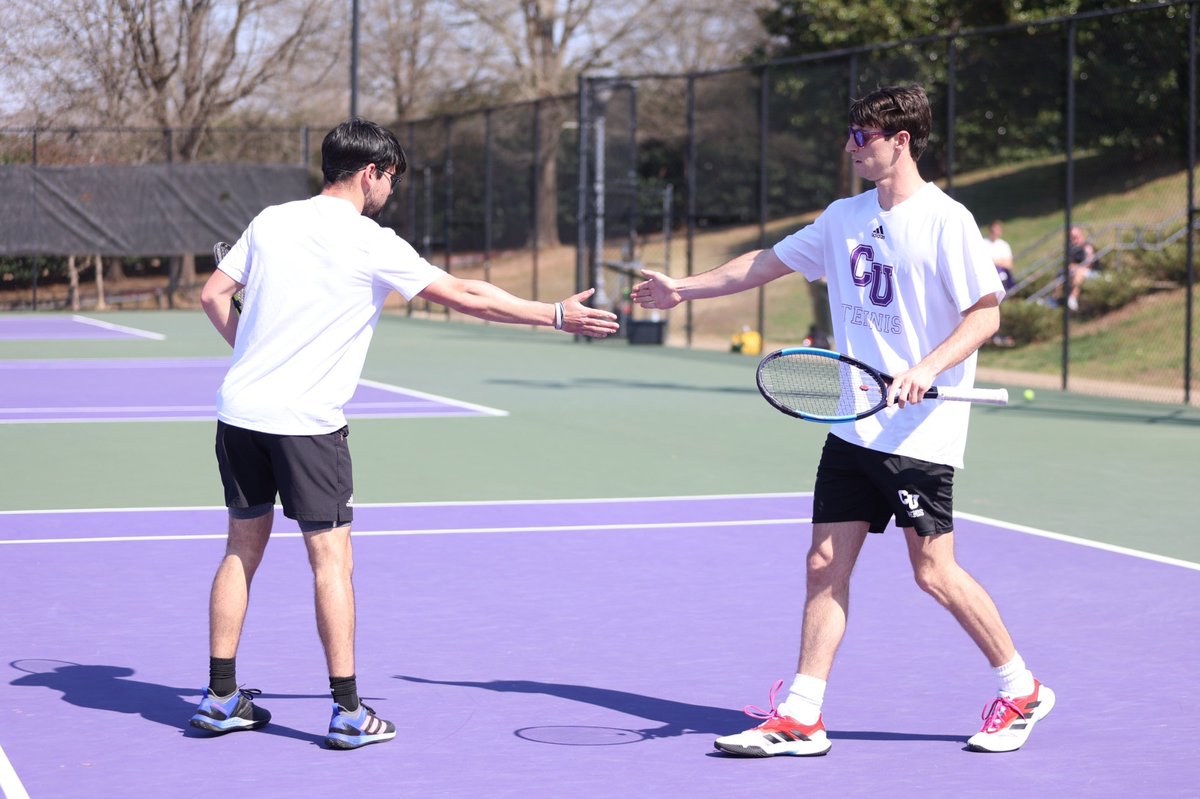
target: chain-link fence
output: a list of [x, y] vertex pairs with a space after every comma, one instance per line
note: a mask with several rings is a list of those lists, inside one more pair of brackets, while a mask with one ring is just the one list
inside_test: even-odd
[[[412, 163], [381, 221], [394, 227], [425, 256], [459, 275], [483, 277], [525, 297], [558, 299], [590, 285], [599, 289], [594, 300], [622, 313], [631, 340], [724, 349], [745, 329], [760, 334], [766, 347], [792, 344], [832, 327], [823, 287], [798, 277], [733, 297], [688, 304], [661, 316], [630, 308], [626, 292], [643, 267], [679, 276], [703, 271], [752, 248], [766, 247], [808, 222], [833, 199], [863, 190], [843, 151], [849, 102], [881, 84], [924, 84], [934, 106], [934, 131], [920, 170], [969, 208], [983, 227], [998, 219], [1015, 255], [1015, 285], [1004, 305], [1002, 334], [980, 356], [983, 373], [1017, 375], [1028, 384], [1175, 402], [1198, 401], [1193, 252], [1197, 58], [1196, 27], [1199, 0], [1189, 0], [834, 52], [690, 75], [588, 76], [574, 95], [404, 123], [396, 127]], [[0, 131], [0, 164], [170, 163], [174, 160], [309, 164], [315, 176], [318, 164], [306, 130], [215, 131]], [[1097, 264], [1075, 292], [1071, 268], [1071, 227], [1080, 227], [1096, 250]], [[20, 277], [8, 263], [0, 291]]]
[[[880, 85], [921, 83], [934, 103], [934, 132], [920, 169], [971, 210], [983, 228], [998, 220], [1015, 254], [1015, 285], [1004, 305], [1002, 332], [980, 357], [984, 375], [1045, 386], [1169, 402], [1198, 401], [1193, 251], [1196, 106], [1196, 2], [1182, 2], [955, 34], [882, 47], [854, 49], [696, 75], [592, 77], [582, 82], [583, 128], [589, 132], [583, 163], [589, 182], [609, 189], [581, 193], [581, 274], [598, 283], [608, 263], [638, 264], [659, 257], [662, 225], [642, 202], [631, 220], [621, 198], [670, 184], [675, 198], [672, 275], [701, 272], [747, 250], [768, 246], [808, 222], [833, 199], [862, 190], [844, 153], [846, 112], [851, 100]], [[831, 327], [823, 286], [796, 277], [738, 296], [688, 304], [668, 314], [666, 340], [685, 346], [727, 348], [745, 328], [759, 332], [768, 346], [794, 344]], [[1071, 227], [1080, 227], [1097, 254], [1089, 270], [1072, 270]], [[637, 187], [628, 186], [629, 161], [637, 173]]]

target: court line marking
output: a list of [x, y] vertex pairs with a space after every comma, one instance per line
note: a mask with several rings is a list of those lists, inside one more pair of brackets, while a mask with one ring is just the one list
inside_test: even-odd
[[[453, 507], [515, 505], [603, 504], [693, 500], [720, 500], [746, 498], [797, 498], [811, 496], [812, 492], [756, 493], [721, 495], [692, 495], [623, 498], [518, 500], [385, 503], [358, 503], [357, 508], [417, 507]], [[1200, 571], [1200, 563], [1040, 529], [965, 512], [955, 512], [956, 517], [1020, 533], [1192, 570]], [[478, 528], [463, 528], [397, 531], [355, 531], [353, 535], [362, 537], [390, 535], [452, 533], [487, 533], [537, 531], [563, 531], [597, 529], [646, 529], [679, 527], [726, 526], [754, 523], [752, 519], [743, 521], [658, 523], [639, 525], [587, 525], [554, 527]], [[150, 512], [224, 510], [223, 506], [183, 506], [176, 507], [103, 508], [14, 511], [0, 511], [0, 516], [24, 514]], [[212, 535], [42, 539], [0, 541], [0, 545], [27, 543], [83, 543], [97, 541], [128, 541], [225, 539], [224, 533]], [[763, 521], [762, 524], [809, 523], [812, 519], [789, 519], [776, 522]], [[301, 537], [301, 533], [272, 533], [277, 537]]]
[[[397, 402], [392, 404], [382, 401], [351, 402], [346, 405], [347, 419], [388, 418], [433, 418], [456, 417], [460, 414], [440, 412], [434, 407], [427, 411], [411, 411], [397, 415], [393, 412], [416, 408], [429, 408], [437, 405], [471, 411], [485, 416], [506, 417], [509, 411], [373, 380], [360, 378], [357, 384], [419, 401], [409, 403]], [[156, 406], [83, 406], [20, 408], [0, 408], [0, 414], [15, 414], [58, 413], [62, 414], [162, 412], [169, 414], [191, 413], [206, 414], [215, 413], [215, 406], [175, 405]], [[14, 368], [54, 368], [61, 363], [71, 363], [71, 368], [90, 369], [98, 365], [104, 368], [160, 368], [185, 366], [189, 368], [199, 365], [224, 366], [228, 361], [197, 357], [186, 364], [174, 363], [190, 359], [166, 359], [161, 362], [143, 362], [127, 359], [65, 362], [46, 360], [33, 362], [23, 361], [11, 362]], [[19, 418], [0, 418], [0, 424], [161, 422], [205, 420], [208, 416], [153, 416], [130, 418], [123, 416], [27, 416]], [[0, 363], [0, 368], [5, 368], [6, 363]]]
[[443, 396], [367, 379], [360, 378], [359, 384], [386, 391], [419, 397], [429, 400], [458, 407], [470, 409], [490, 416], [508, 416], [510, 412], [483, 405], [457, 400]]
[[72, 315], [72, 320], [81, 323], [91, 325], [116, 332], [120, 332], [136, 336], [154, 340], [166, 340], [166, 335], [131, 327], [94, 319], [80, 315]]
[[1, 745], [0, 747], [0, 793], [7, 799], [31, 799]]
[[954, 516], [1029, 535], [1063, 542], [1165, 564], [1200, 571], [1200, 563], [1156, 554], [1117, 545], [1100, 542], [1023, 525], [1011, 523], [963, 512], [956, 512]]
[[[626, 504], [644, 502], [703, 500], [796, 498], [812, 496], [812, 492], [763, 492], [709, 495], [673, 495], [621, 498], [590, 498], [502, 500], [467, 500], [355, 503], [355, 508], [461, 507], [476, 506], [574, 504]], [[106, 507], [57, 509], [0, 510], [0, 515], [24, 515], [70, 513], [103, 513], [226, 510], [224, 505], [205, 505], [201, 506], [143, 506], [119, 508]]]
[[[353, 537], [391, 537], [421, 535], [530, 533], [599, 531], [604, 530], [647, 530], [664, 529], [769, 526], [810, 523], [812, 518], [785, 518], [708, 521], [695, 521], [567, 525], [496, 527], [468, 527], [353, 531]], [[214, 534], [195, 534], [39, 539], [0, 540], [1, 545], [80, 543], [109, 543], [151, 541], [174, 541], [225, 540], [226, 533]], [[272, 538], [301, 538], [304, 534], [297, 532], [272, 532]]]

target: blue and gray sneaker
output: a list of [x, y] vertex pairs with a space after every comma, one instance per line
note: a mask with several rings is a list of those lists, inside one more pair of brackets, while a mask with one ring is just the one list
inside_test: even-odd
[[218, 734], [241, 730], [253, 730], [263, 727], [270, 721], [271, 715], [268, 711], [253, 704], [252, 698], [261, 695], [261, 691], [256, 689], [240, 689], [229, 696], [224, 698], [216, 697], [211, 690], [206, 688], [204, 696], [189, 723], [194, 727]]
[[356, 711], [349, 712], [335, 702], [327, 735], [325, 740], [327, 745], [336, 749], [352, 749], [371, 744], [384, 742], [393, 739], [397, 733], [395, 727], [392, 723], [375, 716], [373, 709], [362, 703]]

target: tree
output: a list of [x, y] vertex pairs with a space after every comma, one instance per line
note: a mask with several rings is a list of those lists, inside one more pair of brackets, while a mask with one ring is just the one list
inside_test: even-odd
[[[152, 126], [173, 131], [166, 157], [186, 162], [198, 155], [212, 125], [264, 86], [285, 77], [327, 27], [330, 5], [314, 0], [8, 0], [0, 24], [13, 25], [20, 34], [6, 37], [2, 59], [26, 78], [13, 88], [26, 96], [29, 104], [22, 122], [39, 126], [64, 125]], [[184, 286], [196, 283], [194, 254], [185, 252], [173, 271]]]

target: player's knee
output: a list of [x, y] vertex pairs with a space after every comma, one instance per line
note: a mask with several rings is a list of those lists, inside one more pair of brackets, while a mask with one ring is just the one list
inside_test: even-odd
[[818, 550], [809, 551], [806, 564], [806, 571], [807, 581], [810, 591], [839, 587], [848, 582], [848, 575], [831, 554]]
[[920, 564], [914, 566], [914, 579], [918, 587], [924, 592], [943, 604], [949, 592], [950, 577], [946, 570], [934, 564]]

